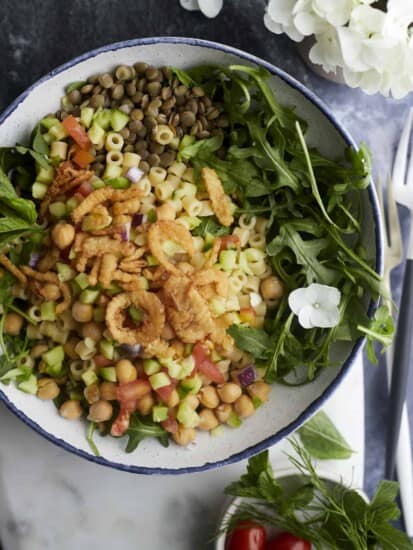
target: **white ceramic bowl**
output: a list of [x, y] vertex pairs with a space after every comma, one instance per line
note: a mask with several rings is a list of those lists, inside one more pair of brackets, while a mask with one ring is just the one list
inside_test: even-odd
[[[156, 440], [144, 440], [133, 454], [124, 454], [124, 442], [111, 438], [96, 438], [101, 454], [100, 458], [93, 455], [85, 439], [85, 426], [80, 422], [68, 422], [58, 415], [52, 403], [43, 402], [19, 391], [12, 385], [0, 387], [0, 397], [11, 411], [40, 434], [62, 447], [94, 462], [127, 471], [149, 474], [174, 474], [205, 470], [244, 459], [272, 445], [293, 431], [313, 414], [340, 384], [362, 346], [362, 339], [341, 351], [342, 366], [326, 369], [313, 383], [297, 388], [274, 386], [268, 403], [260, 409], [238, 430], [227, 430], [224, 436], [214, 438], [204, 433], [198, 434], [196, 444], [184, 449], [175, 445], [163, 449]], [[59, 108], [59, 100], [67, 83], [80, 81], [95, 73], [108, 71], [119, 64], [132, 64], [141, 59], [156, 66], [171, 65], [186, 68], [201, 64], [223, 64], [240, 63], [265, 66], [272, 74], [271, 85], [281, 103], [295, 107], [298, 115], [309, 122], [308, 141], [329, 157], [340, 155], [345, 147], [354, 143], [348, 134], [315, 95], [290, 76], [266, 62], [246, 53], [224, 45], [195, 39], [165, 37], [134, 40], [109, 45], [87, 53], [50, 72], [14, 101], [0, 117], [0, 143], [3, 147], [26, 141], [35, 123], [44, 115]], [[380, 225], [376, 197], [372, 188], [364, 192], [365, 214], [363, 232], [365, 245], [371, 256], [376, 258], [376, 270], [381, 271]], [[375, 304], [370, 304], [371, 313]]]
[[[277, 481], [283, 486], [287, 488], [298, 488], [302, 483], [303, 478], [298, 474], [296, 469], [291, 466], [277, 470], [274, 466]], [[236, 497], [231, 500], [225, 509], [223, 513], [216, 532], [221, 532], [225, 524], [243, 502], [248, 500], [241, 497]], [[329, 470], [317, 468], [317, 473], [320, 478], [332, 484], [330, 486], [339, 485], [351, 486], [345, 479], [344, 481], [340, 475]], [[225, 550], [226, 537], [226, 533], [222, 533], [215, 541], [215, 550]], [[282, 531], [272, 527], [267, 532], [268, 537], [274, 537]], [[366, 502], [369, 502], [368, 496], [361, 490], [357, 488], [357, 491]]]

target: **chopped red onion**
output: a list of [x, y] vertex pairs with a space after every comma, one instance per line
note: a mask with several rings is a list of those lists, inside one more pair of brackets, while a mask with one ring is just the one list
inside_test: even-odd
[[131, 223], [126, 223], [122, 225], [121, 231], [120, 233], [122, 242], [123, 241], [129, 241], [130, 239], [130, 235]]
[[133, 357], [138, 357], [140, 354], [141, 349], [141, 345], [140, 344], [130, 345], [125, 344], [121, 346], [128, 356]]
[[144, 172], [140, 169], [138, 167], [134, 166], [134, 167], [129, 168], [125, 175], [127, 179], [133, 183], [137, 183], [141, 180], [144, 175]]
[[30, 255], [29, 261], [28, 263], [29, 267], [34, 268], [35, 268], [41, 256], [41, 254], [37, 252], [32, 252]]
[[247, 386], [255, 382], [256, 378], [256, 373], [255, 368], [253, 364], [249, 364], [251, 365], [248, 365], [239, 372], [237, 376], [240, 383], [243, 387]]
[[147, 218], [146, 215], [145, 215], [141, 213], [137, 213], [133, 215], [132, 220], [132, 227], [134, 228], [140, 225], [145, 222]]

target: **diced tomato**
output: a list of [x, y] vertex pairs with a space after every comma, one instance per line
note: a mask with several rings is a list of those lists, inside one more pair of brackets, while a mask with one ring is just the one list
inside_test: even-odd
[[178, 423], [176, 419], [172, 416], [170, 414], [166, 420], [161, 422], [161, 425], [167, 432], [172, 433], [176, 433], [178, 429]]
[[240, 245], [239, 237], [236, 235], [227, 235], [220, 237], [220, 239], [221, 243], [220, 244], [220, 250], [225, 250], [232, 247], [236, 247]]
[[162, 402], [166, 403], [170, 397], [172, 393], [175, 388], [175, 384], [168, 384], [170, 385], [166, 386], [156, 389], [155, 391], [159, 398]]
[[192, 352], [195, 360], [195, 368], [200, 372], [210, 379], [211, 381], [219, 384], [224, 382], [225, 380], [223, 375], [216, 364], [212, 361], [207, 353], [207, 349], [202, 344], [198, 343], [194, 347]]
[[116, 396], [117, 400], [121, 403], [121, 408], [124, 403], [136, 402], [139, 398], [140, 399], [145, 395], [151, 392], [151, 387], [150, 383], [146, 380], [141, 379], [137, 379], [137, 380], [123, 384], [119, 385], [116, 390]]
[[227, 538], [226, 543], [225, 550], [264, 550], [266, 547], [266, 532], [264, 527], [257, 523], [250, 521], [242, 521], [230, 534]]
[[78, 147], [72, 158], [73, 162], [77, 164], [80, 168], [87, 168], [95, 159], [95, 158], [89, 151], [79, 148]]
[[130, 411], [126, 409], [122, 408], [121, 409], [117, 417], [113, 423], [111, 427], [111, 435], [117, 437], [121, 436], [126, 432], [129, 427], [130, 417]]
[[86, 197], [94, 190], [92, 185], [89, 182], [85, 181], [78, 187], [76, 191], [83, 197]]
[[241, 321], [249, 324], [253, 326], [255, 326], [256, 319], [257, 315], [255, 310], [251, 307], [247, 307], [245, 308], [241, 308], [239, 312], [239, 316]]
[[284, 532], [274, 538], [267, 543], [265, 550], [311, 550], [311, 543], [292, 534]]
[[97, 367], [106, 367], [112, 364], [114, 362], [113, 361], [108, 359], [102, 355], [97, 355], [94, 357], [94, 361]]
[[85, 130], [81, 124], [71, 114], [62, 121], [63, 126], [67, 132], [77, 144], [82, 149], [86, 150], [90, 148], [91, 142]]

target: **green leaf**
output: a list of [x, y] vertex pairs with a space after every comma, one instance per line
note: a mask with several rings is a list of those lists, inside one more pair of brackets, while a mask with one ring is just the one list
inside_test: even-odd
[[218, 150], [222, 145], [223, 140], [222, 135], [218, 135], [211, 138], [196, 141], [192, 144], [188, 145], [179, 151], [178, 156], [178, 160], [190, 160], [196, 158], [200, 160], [205, 160], [209, 158], [211, 154]]
[[344, 459], [348, 458], [354, 453], [326, 413], [323, 411], [318, 411], [311, 419], [298, 429], [298, 433], [304, 446], [313, 457], [320, 459]]
[[35, 128], [33, 133], [32, 146], [33, 150], [37, 153], [43, 155], [48, 155], [49, 153], [49, 146], [45, 140], [41, 131], [41, 126], [39, 123]]
[[169, 445], [169, 438], [168, 434], [159, 424], [152, 421], [150, 417], [145, 417], [139, 416], [136, 412], [131, 415], [129, 427], [126, 433], [129, 439], [125, 450], [128, 454], [134, 451], [142, 440], [148, 437], [156, 437], [165, 448]]
[[37, 152], [30, 148], [20, 145], [16, 145], [15, 150], [19, 153], [23, 155], [25, 154], [29, 154], [42, 168], [48, 168], [49, 164], [48, 159], [45, 155]]
[[5, 172], [0, 167], [0, 205], [6, 206], [12, 210], [22, 218], [31, 224], [35, 223], [37, 217], [37, 213], [35, 205], [32, 201], [17, 196], [15, 190]]
[[196, 83], [190, 75], [185, 71], [176, 67], [169, 66], [168, 68], [169, 80], [171, 81], [174, 75], [175, 76], [176, 76], [181, 83], [188, 87], [191, 87], [196, 86]]
[[401, 514], [395, 501], [399, 492], [399, 485], [397, 482], [386, 480], [381, 480], [371, 503], [371, 509], [375, 511], [374, 518], [374, 523], [397, 520]]
[[30, 232], [41, 231], [41, 227], [33, 225], [29, 223], [23, 219], [15, 217], [9, 217], [7, 218], [0, 218], [0, 250], [6, 244], [16, 239], [17, 238]]
[[241, 349], [247, 351], [256, 359], [267, 359], [274, 344], [270, 337], [265, 330], [261, 329], [238, 325], [232, 325], [227, 332], [234, 338], [236, 346]]
[[77, 90], [84, 86], [87, 82], [85, 81], [75, 81], [66, 86], [65, 90], [66, 94], [68, 94], [75, 90]]
[[382, 524], [375, 527], [372, 531], [378, 543], [381, 550], [413, 550], [413, 544], [407, 534], [402, 532], [389, 524]]
[[218, 237], [222, 236], [227, 235], [231, 232], [231, 229], [220, 224], [215, 216], [208, 216], [202, 218], [202, 222], [194, 229], [192, 231], [192, 235], [196, 236], [200, 236], [204, 238], [208, 234], [215, 236], [213, 237]]
[[378, 365], [378, 360], [373, 345], [374, 341], [377, 341], [381, 343], [384, 351], [392, 342], [395, 331], [395, 326], [393, 318], [389, 309], [386, 305], [385, 305], [378, 308], [375, 313], [374, 318], [369, 322], [368, 326], [358, 325], [357, 329], [367, 336], [367, 350], [369, 361], [373, 364]]

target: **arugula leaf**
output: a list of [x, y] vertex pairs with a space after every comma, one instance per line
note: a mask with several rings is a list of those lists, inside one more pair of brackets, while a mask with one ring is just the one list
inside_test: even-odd
[[20, 218], [10, 216], [6, 218], [0, 218], [0, 249], [6, 244], [16, 239], [16, 238], [31, 232], [41, 231], [41, 227], [29, 223], [25, 220]]
[[142, 440], [148, 437], [154, 437], [158, 439], [161, 444], [166, 448], [169, 444], [169, 438], [168, 434], [159, 424], [152, 421], [150, 417], [139, 416], [136, 412], [131, 415], [129, 427], [126, 434], [129, 438], [125, 451], [129, 453], [134, 451]]
[[189, 73], [183, 70], [176, 67], [169, 66], [168, 69], [169, 80], [172, 81], [174, 75], [175, 76], [176, 76], [181, 83], [188, 87], [191, 87], [196, 86], [196, 82], [193, 79], [189, 74]]
[[324, 411], [319, 411], [297, 431], [304, 446], [309, 453], [314, 457], [320, 459], [345, 459], [350, 457], [353, 452], [347, 443], [328, 416]]
[[208, 217], [203, 217], [201, 223], [197, 227], [192, 230], [192, 235], [196, 236], [200, 236], [204, 238], [208, 234], [215, 236], [213, 237], [218, 237], [230, 234], [231, 229], [220, 224], [215, 216], [206, 216]]
[[234, 338], [236, 346], [241, 349], [247, 351], [256, 359], [267, 359], [270, 352], [274, 344], [270, 337], [265, 330], [241, 325], [232, 325], [227, 332]]
[[15, 150], [22, 155], [28, 154], [43, 168], [48, 168], [49, 164], [47, 156], [32, 149], [28, 147], [21, 145], [16, 145]]
[[178, 161], [183, 160], [188, 160], [196, 158], [200, 160], [204, 160], [208, 158], [211, 154], [218, 150], [222, 146], [223, 140], [222, 135], [218, 135], [211, 138], [196, 141], [193, 143], [181, 149], [178, 154]]
[[395, 330], [395, 326], [393, 318], [389, 309], [386, 305], [385, 305], [378, 308], [375, 313], [374, 317], [369, 323], [367, 327], [366, 326], [358, 325], [357, 327], [359, 331], [367, 335], [367, 345], [366, 347], [369, 360], [372, 364], [377, 365], [378, 361], [374, 348], [374, 341], [377, 341], [381, 343], [383, 347], [382, 352], [391, 344]]

